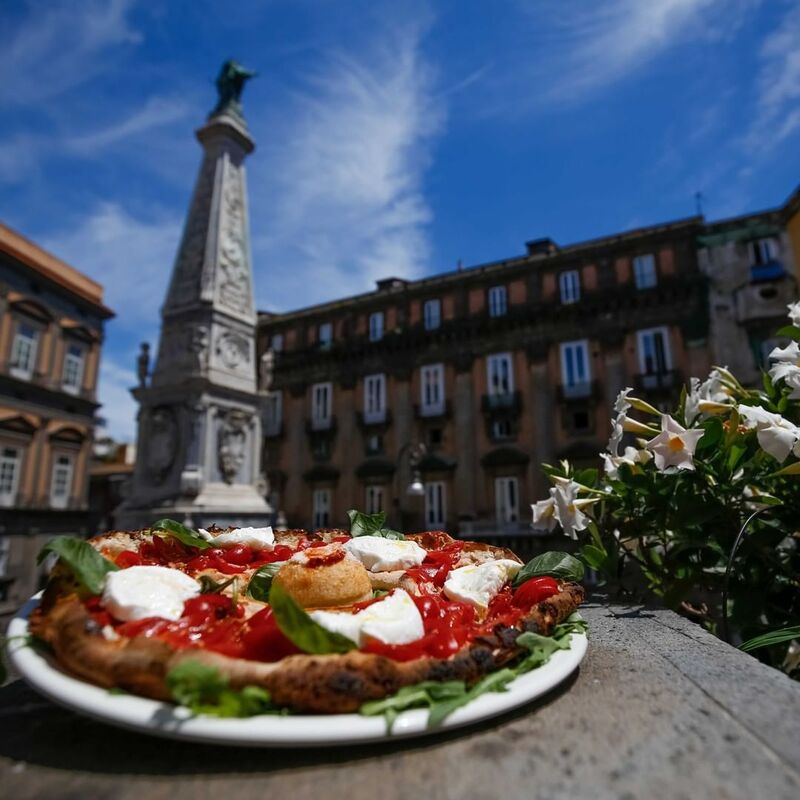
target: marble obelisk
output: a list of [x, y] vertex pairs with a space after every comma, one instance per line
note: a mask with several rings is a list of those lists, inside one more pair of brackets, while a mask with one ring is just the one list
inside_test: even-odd
[[140, 366], [140, 386], [131, 391], [139, 404], [137, 462], [127, 499], [119, 510], [120, 524], [127, 529], [144, 526], [165, 515], [195, 525], [263, 525], [272, 522], [273, 513], [265, 498], [266, 488], [260, 478], [261, 425], [258, 402], [255, 356], [256, 315], [254, 301], [244, 160], [255, 148], [241, 110], [240, 97], [245, 81], [254, 75], [234, 62], [226, 62], [217, 81], [220, 101], [196, 134], [204, 153], [164, 305], [159, 345], [152, 375]]

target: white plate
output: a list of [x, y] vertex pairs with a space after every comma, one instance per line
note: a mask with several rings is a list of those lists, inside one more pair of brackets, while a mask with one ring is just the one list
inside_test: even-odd
[[[505, 692], [484, 694], [454, 712], [436, 729], [427, 728], [427, 709], [411, 710], [399, 714], [389, 734], [383, 717], [366, 717], [356, 714], [275, 716], [266, 715], [241, 719], [225, 719], [192, 715], [187, 710], [170, 704], [130, 695], [117, 695], [68, 675], [59, 668], [52, 659], [17, 639], [7, 644], [11, 663], [31, 686], [53, 701], [99, 720], [122, 727], [159, 736], [229, 745], [291, 747], [371, 742], [428, 734], [471, 724], [517, 708], [546, 693], [569, 676], [583, 659], [587, 648], [586, 635], [572, 634], [570, 650], [557, 650], [546, 664], [515, 679]], [[25, 636], [28, 632], [27, 617], [38, 603], [38, 595], [24, 606], [10, 624], [7, 637]]]

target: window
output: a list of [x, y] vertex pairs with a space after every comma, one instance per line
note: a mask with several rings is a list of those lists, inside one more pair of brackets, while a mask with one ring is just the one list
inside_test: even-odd
[[10, 367], [11, 374], [15, 377], [25, 379], [30, 379], [35, 368], [38, 342], [38, 330], [29, 324], [19, 321], [12, 347]]
[[5, 507], [9, 507], [14, 505], [18, 488], [19, 478], [21, 467], [21, 452], [18, 448], [4, 447], [0, 452], [0, 506]]
[[384, 326], [384, 316], [383, 312], [375, 312], [369, 315], [369, 341], [378, 341], [383, 338]]
[[564, 396], [569, 398], [589, 396], [591, 389], [591, 380], [588, 347], [586, 339], [572, 342], [566, 342], [561, 344], [562, 383]]
[[368, 456], [380, 455], [384, 453], [383, 438], [381, 434], [372, 434], [367, 437], [366, 444], [366, 452]]
[[653, 254], [647, 254], [638, 256], [633, 259], [633, 267], [635, 284], [637, 288], [642, 289], [655, 287], [657, 283], [657, 276], [655, 258]]
[[671, 370], [671, 361], [669, 349], [668, 332], [666, 327], [638, 331], [638, 347], [641, 372], [645, 375], [663, 375]]
[[84, 365], [84, 349], [80, 345], [74, 344], [69, 344], [65, 354], [63, 370], [62, 388], [71, 393], [79, 393], [83, 379]]
[[505, 286], [496, 286], [490, 288], [488, 292], [488, 298], [489, 316], [494, 317], [504, 316], [507, 312], [507, 291]]
[[501, 523], [517, 522], [519, 519], [519, 504], [518, 481], [517, 477], [501, 477], [495, 479], [495, 490], [496, 512], [497, 521]]
[[330, 382], [315, 384], [312, 387], [312, 429], [319, 430], [330, 428], [332, 419], [332, 384]]
[[72, 457], [68, 455], [58, 455], [55, 459], [52, 475], [50, 495], [50, 505], [54, 508], [62, 509], [68, 506], [72, 489], [73, 463]]
[[440, 446], [443, 441], [443, 433], [442, 429], [437, 427], [433, 427], [428, 430], [428, 442], [429, 446], [434, 447]]
[[326, 349], [329, 348], [332, 343], [333, 337], [333, 327], [331, 322], [319, 324], [318, 333], [318, 340], [320, 348]]
[[446, 520], [446, 494], [445, 483], [440, 481], [430, 482], [425, 484], [425, 522], [427, 530], [432, 530], [441, 529], [445, 526]]
[[492, 397], [503, 397], [511, 395], [513, 392], [514, 386], [511, 354], [507, 353], [490, 355], [487, 360], [487, 376], [488, 394]]
[[8, 572], [8, 568], [10, 553], [11, 538], [6, 536], [7, 537], [0, 537], [0, 578], [5, 577]]
[[760, 265], [767, 264], [776, 259], [777, 249], [775, 240], [771, 238], [763, 238], [749, 242], [749, 252], [751, 261], [751, 265]]
[[561, 300], [562, 304], [570, 304], [578, 302], [580, 298], [580, 278], [577, 270], [570, 270], [560, 274], [559, 281]]
[[512, 439], [514, 434], [512, 421], [507, 418], [500, 418], [492, 421], [491, 428], [491, 438], [494, 440]]
[[386, 407], [385, 374], [377, 374], [365, 377], [364, 386], [364, 421], [367, 423], [379, 423], [384, 421], [386, 416]]
[[439, 328], [441, 323], [441, 304], [439, 299], [433, 299], [424, 302], [423, 311], [424, 326], [426, 330], [431, 330]]
[[591, 419], [587, 410], [577, 410], [571, 413], [571, 432], [577, 434], [590, 432], [591, 426]]
[[281, 431], [282, 419], [282, 394], [279, 392], [270, 392], [264, 398], [264, 415], [263, 419], [264, 423], [264, 435], [269, 437], [278, 435]]
[[366, 513], [373, 514], [380, 512], [384, 510], [384, 492], [382, 486], [366, 486]]
[[444, 413], [444, 364], [434, 364], [422, 367], [420, 387], [421, 391], [421, 416], [436, 416]]
[[275, 352], [282, 352], [284, 344], [284, 339], [283, 334], [275, 333], [271, 338], [271, 349]]
[[330, 524], [331, 500], [331, 493], [330, 489], [314, 489], [312, 497], [313, 514], [312, 529], [327, 528]]

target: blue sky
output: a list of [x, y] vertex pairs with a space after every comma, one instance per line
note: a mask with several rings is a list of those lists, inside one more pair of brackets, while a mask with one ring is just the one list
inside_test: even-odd
[[119, 314], [108, 327], [99, 393], [110, 434], [129, 439], [134, 433], [133, 364], [140, 340], [157, 338], [159, 314], [201, 152], [192, 135], [215, 101], [213, 81], [221, 62], [232, 55], [261, 74], [244, 92], [245, 113], [258, 146], [248, 163], [252, 245], [259, 308], [285, 310], [369, 289], [376, 278], [392, 275], [415, 277], [521, 253], [527, 240], [545, 235], [563, 244], [694, 213], [694, 192], [702, 190], [707, 217], [717, 218], [778, 205], [800, 180], [800, 4], [787, 0], [451, 0], [408, 2], [305, 0], [219, 3], [212, 0], [99, 0], [24, 2], [6, 0], [0, 11], [0, 217], [106, 285], [106, 300]]

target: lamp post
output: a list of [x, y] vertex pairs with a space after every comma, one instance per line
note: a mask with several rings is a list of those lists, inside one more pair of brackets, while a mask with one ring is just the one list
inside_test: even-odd
[[401, 494], [398, 490], [398, 481], [402, 466], [403, 458], [407, 455], [412, 478], [406, 489], [406, 494], [411, 497], [419, 497], [424, 495], [425, 491], [419, 467], [421, 461], [427, 453], [427, 446], [421, 442], [414, 442], [408, 441], [401, 447], [397, 457], [397, 469], [395, 473], [395, 481], [394, 504], [400, 524], [400, 530], [404, 529], [400, 500]]

